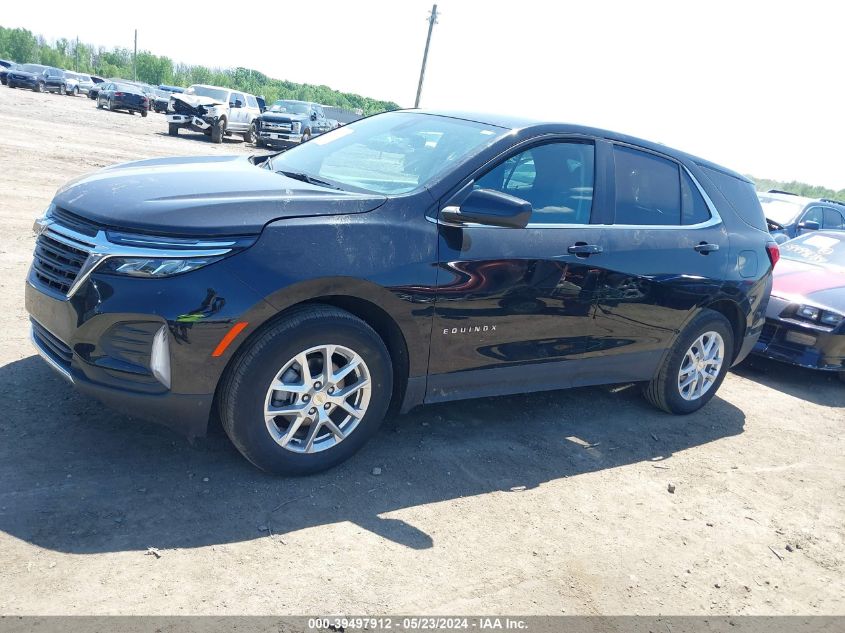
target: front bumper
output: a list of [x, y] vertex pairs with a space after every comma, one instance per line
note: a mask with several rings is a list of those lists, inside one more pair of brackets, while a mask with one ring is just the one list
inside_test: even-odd
[[11, 83], [12, 86], [16, 87], [35, 88], [39, 82], [33, 78], [14, 78], [10, 77], [7, 79], [7, 83]]
[[799, 325], [784, 319], [768, 318], [760, 338], [752, 350], [754, 354], [799, 366], [828, 371], [845, 371], [845, 334], [837, 334], [810, 326]]
[[[31, 319], [32, 340], [38, 352], [54, 370], [81, 392], [93, 396], [116, 410], [169, 427], [189, 437], [201, 436], [206, 432], [216, 387], [229, 359], [251, 330], [266, 318], [270, 308], [250, 289], [228, 271], [228, 260], [183, 275], [154, 280], [93, 273], [71, 298], [43, 287], [31, 270], [25, 288], [25, 304]], [[163, 381], [155, 369], [155, 336], [163, 330], [170, 378]], [[235, 322], [243, 319], [251, 324], [220, 357], [211, 354]]]
[[290, 145], [300, 144], [302, 140], [302, 134], [298, 134], [282, 132], [275, 132], [259, 130], [258, 135], [260, 139], [269, 145], [275, 144]]
[[167, 114], [167, 118], [168, 124], [176, 124], [182, 127], [188, 127], [198, 131], [205, 131], [212, 127], [210, 123], [198, 116], [178, 114]]

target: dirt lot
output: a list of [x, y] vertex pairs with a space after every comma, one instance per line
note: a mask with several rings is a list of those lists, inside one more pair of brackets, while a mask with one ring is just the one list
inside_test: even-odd
[[145, 118], [96, 110], [91, 100], [0, 88], [0, 307], [7, 320], [0, 336], [0, 612], [7, 614], [313, 614], [317, 613], [554, 614], [845, 614], [845, 386], [826, 376], [757, 360], [729, 375], [717, 398], [700, 413], [681, 419], [653, 411], [633, 390], [587, 389], [432, 406], [388, 422], [378, 437], [350, 462], [321, 476], [296, 479], [269, 478], [245, 463], [221, 433], [191, 444], [168, 431], [126, 418], [78, 395], [32, 353], [23, 303], [24, 280], [33, 243], [30, 227], [61, 183], [100, 166], [151, 156], [256, 151], [235, 140], [216, 147], [200, 135], [169, 139], [162, 115]]

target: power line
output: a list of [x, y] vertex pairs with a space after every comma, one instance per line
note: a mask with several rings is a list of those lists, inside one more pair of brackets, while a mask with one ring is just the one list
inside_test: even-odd
[[428, 19], [429, 25], [420, 74], [419, 79], [418, 88], [415, 101], [415, 108], [419, 107], [427, 61], [432, 33], [434, 25], [437, 23], [437, 4], [434, 4]]

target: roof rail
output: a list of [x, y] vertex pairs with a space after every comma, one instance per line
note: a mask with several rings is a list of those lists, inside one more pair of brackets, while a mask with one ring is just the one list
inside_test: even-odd
[[836, 204], [841, 205], [845, 205], [845, 202], [838, 200], [825, 198], [821, 198], [820, 201], [823, 202]]
[[775, 189], [771, 189], [766, 192], [769, 193], [798, 196], [798, 194], [791, 192], [780, 190]]

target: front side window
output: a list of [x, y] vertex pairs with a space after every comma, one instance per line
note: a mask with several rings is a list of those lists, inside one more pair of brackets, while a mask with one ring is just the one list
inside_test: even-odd
[[645, 152], [618, 146], [614, 148], [616, 180], [616, 200], [615, 223], [630, 225], [681, 225], [681, 198], [679, 165], [674, 162]]
[[384, 194], [402, 194], [421, 188], [472, 155], [491, 144], [509, 130], [498, 126], [449, 117], [412, 112], [389, 112], [360, 120], [321, 135], [308, 142], [277, 155], [267, 162], [266, 167], [278, 172], [296, 172], [331, 182], [339, 186]]
[[824, 222], [823, 227], [826, 229], [835, 229], [840, 230], [845, 228], [845, 224], [843, 222], [843, 217], [838, 210], [831, 208], [824, 208]]
[[589, 224], [592, 206], [594, 181], [594, 147], [591, 143], [568, 142], [558, 142], [537, 146], [509, 158], [488, 172], [476, 181], [475, 187], [492, 189], [524, 199], [532, 204], [531, 224]]
[[232, 93], [230, 97], [230, 104], [233, 104], [239, 101], [243, 104], [245, 104], [246, 103], [244, 95], [240, 93]]
[[823, 226], [824, 219], [824, 215], [823, 208], [818, 206], [814, 206], [809, 208], [804, 214], [801, 219], [802, 222], [816, 222], [820, 227]]

